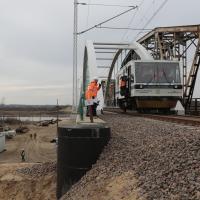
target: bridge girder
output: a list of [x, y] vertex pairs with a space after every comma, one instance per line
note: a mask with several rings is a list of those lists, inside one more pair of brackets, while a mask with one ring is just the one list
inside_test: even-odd
[[[198, 71], [200, 63], [200, 25], [190, 25], [188, 26], [160, 27], [154, 29], [142, 37], [137, 41], [139, 43], [151, 54], [154, 59], [173, 60], [177, 60], [181, 61], [183, 69], [183, 103], [186, 109], [190, 107], [191, 101], [193, 94]], [[125, 58], [122, 58], [125, 60], [137, 50], [133, 44], [123, 43], [112, 43], [90, 42], [90, 51], [93, 54], [88, 53], [88, 44], [85, 50], [84, 61], [84, 71], [83, 84], [85, 90], [86, 84], [86, 77], [92, 76], [87, 74], [88, 66], [87, 61], [85, 64], [85, 59], [91, 59], [87, 57], [93, 57], [92, 59], [95, 60], [95, 67], [93, 64], [93, 68], [95, 68], [95, 73], [99, 65], [96, 64], [98, 60], [104, 60], [111, 61], [111, 63], [104, 65], [107, 67], [99, 67], [100, 68], [108, 68], [109, 70], [107, 81], [105, 96], [104, 98], [105, 102], [109, 96], [109, 89], [113, 72], [120, 57], [125, 51]], [[188, 65], [189, 56], [193, 56], [192, 65], [190, 66]], [[103, 55], [103, 57], [99, 57], [99, 55]], [[190, 72], [187, 72], [190, 67]], [[121, 62], [123, 65], [122, 60], [121, 58]]]
[[[190, 107], [193, 95], [196, 80], [199, 67], [200, 60], [199, 56], [200, 52], [200, 25], [190, 25], [186, 26], [162, 27], [156, 28], [139, 39], [138, 42], [144, 46], [148, 51], [150, 51], [154, 58], [157, 59], [172, 60], [176, 59], [182, 62], [183, 72], [183, 104], [186, 110]], [[191, 56], [193, 57], [190, 67], [188, 61]], [[190, 71], [188, 74], [188, 69]]]

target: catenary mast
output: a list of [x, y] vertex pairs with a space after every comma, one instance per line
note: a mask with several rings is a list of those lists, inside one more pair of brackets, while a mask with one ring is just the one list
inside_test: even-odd
[[77, 0], [74, 0], [74, 24], [73, 41], [73, 111], [76, 111], [77, 109], [77, 35], [78, 19], [78, 4]]

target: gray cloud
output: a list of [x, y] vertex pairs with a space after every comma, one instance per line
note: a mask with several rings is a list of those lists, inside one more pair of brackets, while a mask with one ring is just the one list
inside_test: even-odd
[[[72, 99], [72, 57], [73, 35], [73, 0], [0, 0], [0, 26], [1, 24], [0, 38], [0, 98], [5, 97], [7, 103], [45, 104], [51, 104], [56, 103], [56, 99], [60, 98], [60, 103], [67, 104], [71, 103]], [[199, 10], [200, 2], [197, 0], [185, 1], [187, 0], [169, 0], [167, 4], [149, 25], [148, 27], [153, 28], [157, 26], [164, 26], [194, 24], [199, 23]], [[91, 39], [97, 41], [118, 42], [122, 40], [131, 42], [137, 33], [129, 30], [123, 39], [122, 37], [126, 31], [101, 30], [97, 29], [87, 33], [79, 37], [79, 60], [78, 64], [79, 68], [79, 75], [82, 71], [83, 49], [86, 39]], [[91, 6], [88, 10], [87, 6], [79, 6], [79, 30], [83, 30], [88, 27], [115, 15], [125, 9], [120, 8], [100, 7]], [[111, 26], [126, 27], [133, 16], [135, 12], [137, 13], [130, 27], [142, 27], [158, 6], [163, 1], [157, 0], [146, 0], [138, 11], [136, 10], [106, 25]], [[103, 1], [103, 3], [130, 5], [138, 5], [144, 0], [117, 0], [110, 0], [108, 1]], [[83, 0], [82, 2], [102, 3], [99, 0]], [[89, 17], [87, 22], [88, 11], [89, 11]]]
[[[6, 100], [6, 103], [11, 103], [50, 104], [55, 102], [57, 97], [62, 97], [60, 101], [65, 104], [71, 102], [71, 86], [72, 78], [70, 74], [72, 73], [72, 39], [73, 13], [71, 9], [73, 5], [72, 2], [61, 0], [57, 1], [53, 0], [37, 0], [33, 1], [17, 0], [2, 0], [0, 3], [0, 22], [1, 26], [0, 37], [0, 67], [1, 71], [0, 76], [0, 88], [1, 96], [5, 96]], [[58, 84], [63, 87], [57, 87]]]

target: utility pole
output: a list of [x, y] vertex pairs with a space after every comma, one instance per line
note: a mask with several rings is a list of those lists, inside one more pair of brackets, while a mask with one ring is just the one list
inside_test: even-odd
[[117, 5], [109, 5], [99, 4], [95, 4], [79, 3], [78, 0], [74, 0], [74, 22], [73, 41], [73, 100], [72, 111], [75, 112], [77, 111], [78, 101], [78, 96], [77, 77], [77, 51], [78, 35], [85, 33], [95, 28], [101, 27], [104, 23], [110, 22], [110, 21], [123, 15], [137, 8], [138, 8], [138, 6], [126, 6], [129, 7], [130, 7], [129, 9], [110, 18], [106, 20], [81, 32], [78, 32], [78, 5], [87, 5], [106, 6], [114, 6], [125, 7], [127, 7], [125, 6]]
[[73, 41], [73, 111], [75, 112], [77, 109], [77, 39], [78, 23], [78, 1], [76, 0], [74, 0], [74, 24]]
[[59, 117], [59, 107], [58, 98], [57, 100], [57, 104], [56, 108], [57, 112], [57, 120], [56, 118], [57, 125], [56, 123], [57, 127], [56, 125], [57, 129], [57, 138], [58, 136], [58, 127], [59, 123], [58, 125]]

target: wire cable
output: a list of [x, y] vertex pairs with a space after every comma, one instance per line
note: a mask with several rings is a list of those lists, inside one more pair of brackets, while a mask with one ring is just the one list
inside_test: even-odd
[[[88, 4], [88, 7], [87, 12], [86, 25], [86, 30], [88, 28], [89, 22], [90, 8], [90, 7]], [[89, 5], [90, 4], [91, 0], [88, 0], [88, 2]]]
[[110, 21], [123, 15], [133, 10], [134, 9], [135, 9], [139, 6], [134, 6], [136, 7], [133, 7], [121, 13], [116, 15], [113, 17], [106, 20], [102, 22], [87, 29], [83, 31], [77, 33], [77, 35], [79, 35], [87, 32], [97, 27], [101, 26], [101, 25]]
[[136, 7], [134, 6], [130, 6], [132, 5], [128, 6], [127, 6], [116, 4], [100, 4], [86, 3], [82, 3], [80, 2], [76, 4], [81, 5], [86, 5], [95, 6], [99, 6], [112, 7], [122, 7], [124, 8], [127, 7], [125, 8], [130, 7]]
[[[134, 14], [130, 21], [129, 22], [128, 27], [129, 29], [131, 25], [137, 14], [139, 10], [137, 10]], [[125, 32], [122, 37], [121, 40], [122, 42], [123, 40], [128, 33], [129, 31], [128, 30], [126, 31]], [[139, 4], [138, 8], [139, 7], [140, 9], [143, 4], [145, 0], [142, 0], [143, 1]]]
[[[153, 19], [159, 12], [166, 4], [169, 0], [165, 0], [158, 8], [153, 14], [143, 27], [142, 29], [144, 30], [149, 24]], [[141, 34], [141, 30], [135, 37], [134, 39], [135, 39]]]
[[146, 20], [144, 19], [148, 20], [147, 15], [147, 14], [149, 10], [154, 10], [151, 8], [154, 4], [154, 0], [152, 0], [145, 10], [144, 13], [137, 24], [134, 26], [137, 27], [144, 21], [142, 20]]
[[112, 29], [116, 30], [114, 29], [121, 30], [134, 30], [132, 31], [143, 30], [141, 31], [146, 30], [150, 31], [154, 29], [146, 29], [134, 28], [120, 27], [112, 27], [102, 26], [98, 26], [96, 28], [108, 29]]

